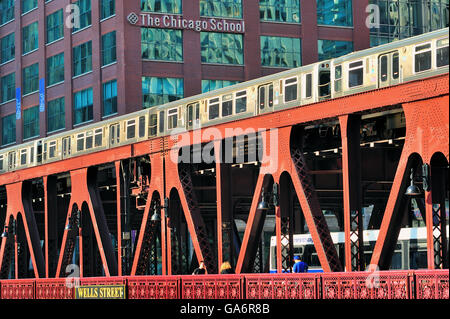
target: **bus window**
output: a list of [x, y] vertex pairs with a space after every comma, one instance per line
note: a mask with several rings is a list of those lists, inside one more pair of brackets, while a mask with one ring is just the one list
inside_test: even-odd
[[449, 65], [449, 39], [443, 39], [437, 41], [436, 60], [436, 66], [439, 67]]
[[350, 62], [349, 69], [349, 81], [348, 85], [350, 88], [353, 87], [359, 86], [363, 84], [363, 78], [364, 66], [363, 61], [359, 61], [351, 63]]
[[415, 49], [415, 72], [421, 72], [427, 70], [431, 68], [431, 43], [426, 44], [418, 46]]
[[246, 112], [247, 104], [247, 100], [246, 91], [236, 92], [235, 108], [236, 106], [236, 114]]

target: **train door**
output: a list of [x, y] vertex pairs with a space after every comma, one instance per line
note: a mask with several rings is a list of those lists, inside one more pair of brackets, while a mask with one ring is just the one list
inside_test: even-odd
[[272, 111], [273, 109], [274, 93], [273, 84], [271, 83], [269, 84], [263, 85], [259, 87], [258, 92], [258, 114], [266, 113]]
[[120, 141], [120, 123], [116, 123], [109, 126], [109, 145], [112, 146], [118, 145]]
[[379, 56], [378, 61], [379, 68], [378, 69], [378, 76], [379, 88], [387, 87], [393, 85], [398, 84], [400, 80], [400, 72], [399, 59], [399, 55], [397, 51], [388, 53]]
[[196, 129], [194, 128], [199, 128], [200, 124], [200, 106], [198, 102], [197, 103], [189, 104], [187, 107], [187, 114], [186, 129], [189, 130]]
[[318, 82], [319, 80], [318, 86], [319, 92], [319, 100], [323, 100], [331, 98], [331, 78], [330, 65], [327, 61], [327, 63], [322, 63], [319, 67]]
[[16, 151], [12, 151], [8, 153], [8, 171], [14, 170], [16, 167]]

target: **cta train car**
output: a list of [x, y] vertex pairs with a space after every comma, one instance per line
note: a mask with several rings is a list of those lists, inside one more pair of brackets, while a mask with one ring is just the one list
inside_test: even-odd
[[326, 100], [391, 86], [449, 72], [449, 28], [436, 31], [384, 45], [352, 53], [333, 59], [297, 68], [227, 87], [222, 89], [183, 99], [122, 116], [113, 118], [33, 141], [0, 149], [0, 173], [4, 173], [57, 161], [85, 154], [162, 136], [170, 135], [176, 129], [177, 133], [234, 121], [288, 108], [302, 106]]

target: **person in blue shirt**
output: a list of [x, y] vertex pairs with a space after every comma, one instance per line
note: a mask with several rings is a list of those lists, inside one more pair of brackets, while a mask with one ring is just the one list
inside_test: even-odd
[[308, 265], [304, 262], [301, 260], [300, 256], [294, 256], [294, 263], [295, 261], [293, 268], [293, 273], [300, 273], [307, 272], [308, 270]]

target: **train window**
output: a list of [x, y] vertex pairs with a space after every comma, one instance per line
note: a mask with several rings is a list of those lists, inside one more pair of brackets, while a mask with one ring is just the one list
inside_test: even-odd
[[136, 128], [136, 123], [135, 119], [131, 120], [128, 120], [127, 123], [127, 139], [131, 139], [135, 138]]
[[168, 129], [173, 129], [177, 127], [178, 125], [178, 108], [173, 108], [167, 111], [168, 123]]
[[156, 136], [157, 134], [157, 114], [151, 114], [150, 116], [149, 133], [150, 136]]
[[397, 52], [392, 55], [392, 78], [394, 79], [398, 79], [399, 77], [399, 55]]
[[273, 105], [273, 102], [274, 98], [273, 100], [274, 93], [273, 88], [273, 84], [270, 84], [269, 87], [269, 95], [268, 100], [269, 98], [268, 105], [270, 107], [274, 106]]
[[233, 105], [233, 101], [232, 94], [228, 94], [230, 95], [226, 95], [222, 96], [222, 117], [232, 115]]
[[119, 123], [114, 124], [110, 125], [110, 143], [111, 145], [118, 144], [120, 141], [120, 127]]
[[236, 114], [244, 112], [246, 112], [247, 106], [247, 100], [246, 91], [236, 92], [236, 102], [235, 100], [236, 108]]
[[265, 86], [261, 86], [259, 89], [259, 105], [260, 109], [264, 109], [265, 105]]
[[146, 121], [145, 116], [141, 116], [140, 118], [139, 116], [139, 136], [140, 138], [145, 137], [145, 123]]
[[164, 133], [165, 123], [165, 111], [160, 111], [160, 115], [159, 130], [160, 133]]
[[86, 147], [86, 150], [91, 149], [93, 146], [93, 133], [94, 132], [90, 131], [86, 133], [86, 139], [85, 143]]
[[56, 156], [56, 146], [57, 142], [55, 141], [53, 141], [49, 143], [49, 158], [52, 158]]
[[449, 65], [449, 39], [443, 39], [437, 41], [436, 59], [436, 63], [437, 67], [441, 67], [444, 66]]
[[364, 66], [363, 61], [358, 61], [349, 64], [349, 81], [348, 85], [350, 88], [353, 87], [359, 86], [363, 84], [364, 68]]
[[431, 45], [429, 42], [428, 44], [417, 46], [415, 49], [415, 72], [421, 72], [427, 70], [431, 68], [432, 59], [431, 58]]
[[342, 84], [342, 79], [341, 81], [342, 75], [342, 66], [340, 65], [335, 67], [335, 92], [340, 92], [342, 87], [341, 82]]
[[209, 119], [212, 120], [219, 117], [219, 98], [216, 98], [209, 100]]
[[95, 143], [94, 147], [101, 147], [103, 143], [102, 144], [103, 136], [103, 129], [101, 128], [99, 129], [97, 129], [95, 130], [94, 145]]
[[3, 157], [4, 159], [3, 155], [0, 155], [0, 171], [4, 170], [3, 169]]
[[382, 82], [383, 82], [387, 81], [388, 77], [388, 57], [387, 55], [383, 55], [380, 59], [380, 78]]
[[78, 134], [77, 137], [77, 152], [83, 151], [84, 149], [84, 133], [80, 134]]
[[20, 151], [20, 165], [26, 165], [27, 161], [27, 149], [24, 149]]
[[284, 91], [285, 89], [285, 96], [284, 98], [285, 102], [293, 101], [297, 99], [297, 77], [293, 77], [295, 78], [292, 78], [285, 80]]
[[306, 74], [305, 79], [306, 84], [305, 85], [305, 98], [311, 98], [312, 96], [312, 74], [310, 73], [311, 74]]
[[11, 170], [15, 168], [16, 164], [16, 152], [14, 151], [8, 153], [8, 170]]
[[71, 152], [71, 138], [69, 137], [64, 137], [62, 141], [63, 155], [64, 157], [69, 156], [70, 156]]

